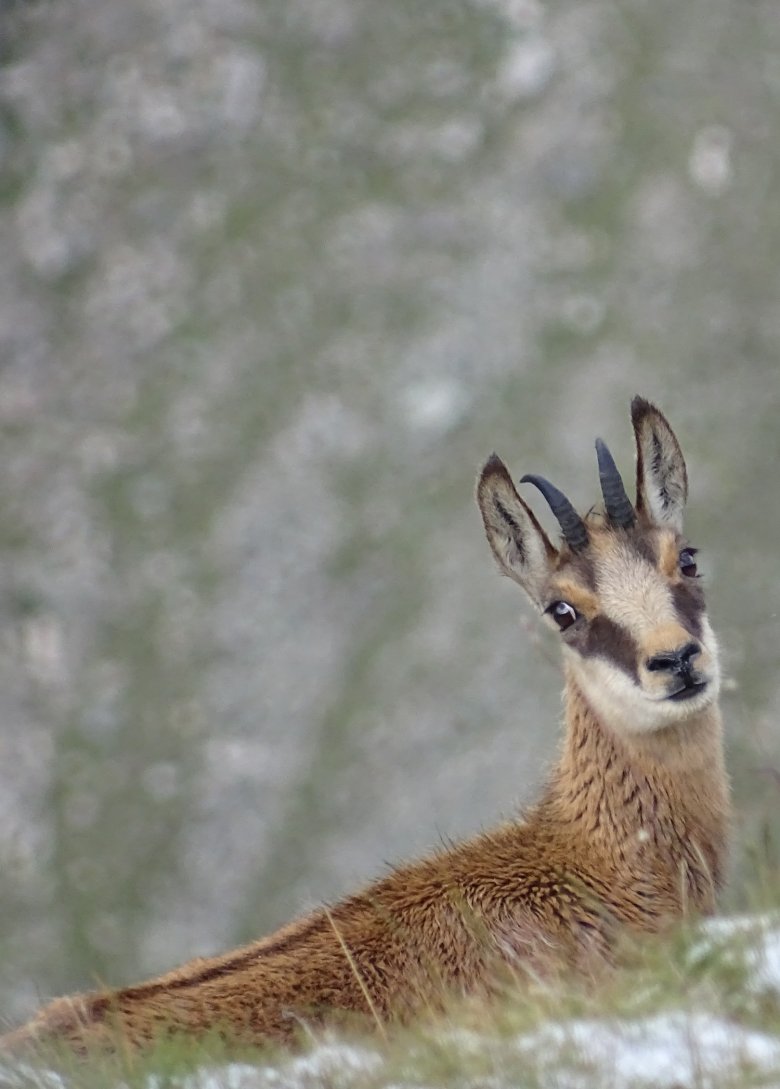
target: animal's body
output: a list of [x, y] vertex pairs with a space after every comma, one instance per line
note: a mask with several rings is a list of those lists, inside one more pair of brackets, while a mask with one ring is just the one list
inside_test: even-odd
[[710, 913], [724, 875], [729, 819], [729, 795], [722, 754], [717, 650], [697, 580], [694, 552], [682, 535], [682, 512], [687, 496], [687, 473], [677, 440], [660, 411], [637, 397], [631, 407], [638, 454], [636, 503], [630, 504], [607, 448], [597, 443], [605, 511], [580, 518], [562, 494], [540, 477], [527, 478], [543, 492], [564, 531], [560, 547], [553, 546], [496, 456], [489, 459], [478, 481], [477, 496], [489, 542], [501, 569], [522, 586], [538, 610], [562, 633], [565, 677], [565, 732], [561, 753], [539, 801], [519, 820], [396, 870], [353, 896], [292, 923], [271, 936], [222, 956], [197, 960], [139, 985], [57, 999], [1, 1042], [10, 1049], [60, 1039], [77, 1049], [143, 1046], [162, 1034], [219, 1032], [247, 1041], [288, 1040], [301, 1026], [357, 1012], [385, 1022], [438, 1002], [445, 991], [483, 992], [503, 966], [536, 975], [561, 968], [586, 969], [610, 956], [620, 931], [653, 932], [688, 912]]

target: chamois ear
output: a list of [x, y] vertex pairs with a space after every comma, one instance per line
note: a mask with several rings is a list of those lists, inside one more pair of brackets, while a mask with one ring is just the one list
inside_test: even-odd
[[557, 553], [531, 510], [518, 494], [503, 462], [493, 453], [486, 463], [478, 479], [476, 496], [489, 544], [501, 570], [520, 585], [537, 605], [542, 606], [542, 588], [550, 573]]
[[683, 513], [688, 493], [687, 470], [678, 440], [664, 416], [654, 405], [638, 396], [632, 400], [631, 413], [637, 448], [637, 511], [659, 526], [667, 526], [681, 532]]

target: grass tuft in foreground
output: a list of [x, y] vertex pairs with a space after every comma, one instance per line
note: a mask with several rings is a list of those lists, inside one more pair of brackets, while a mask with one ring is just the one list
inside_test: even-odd
[[297, 1053], [229, 1046], [217, 1038], [194, 1041], [181, 1038], [166, 1041], [145, 1055], [94, 1056], [85, 1062], [66, 1055], [41, 1055], [35, 1064], [0, 1064], [0, 1089], [341, 1089], [440, 1087], [455, 1089], [570, 1086], [574, 1089], [622, 1089], [629, 1086], [736, 1089], [780, 1080], [780, 915], [760, 914], [715, 919], [698, 927], [681, 927], [662, 938], [633, 943], [622, 951], [621, 967], [598, 981], [541, 983], [518, 977], [490, 1002], [471, 1000], [448, 1003], [446, 1010], [390, 1032], [385, 1040], [363, 1029], [339, 1035], [303, 1032]]

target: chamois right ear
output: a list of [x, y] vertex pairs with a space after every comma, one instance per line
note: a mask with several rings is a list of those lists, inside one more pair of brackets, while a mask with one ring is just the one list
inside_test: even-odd
[[478, 479], [476, 496], [489, 544], [502, 572], [519, 584], [537, 605], [542, 606], [542, 589], [552, 569], [557, 553], [532, 511], [517, 493], [509, 473], [501, 459], [494, 453], [485, 464]]
[[670, 527], [681, 533], [683, 517], [688, 491], [687, 470], [680, 445], [666, 418], [654, 405], [637, 395], [632, 401], [631, 413], [637, 448], [637, 489], [636, 510], [657, 525]]

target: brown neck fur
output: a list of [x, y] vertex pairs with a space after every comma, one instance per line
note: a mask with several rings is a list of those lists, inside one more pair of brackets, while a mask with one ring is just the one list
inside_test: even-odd
[[716, 704], [690, 719], [647, 733], [619, 733], [598, 719], [570, 674], [565, 689], [566, 730], [560, 756], [541, 806], [549, 818], [580, 838], [587, 855], [618, 864], [625, 874], [645, 882], [648, 864], [657, 878], [665, 873], [689, 900], [687, 905], [700, 911], [712, 911], [715, 893], [723, 883], [730, 814], [729, 788], [723, 759], [721, 714]]

